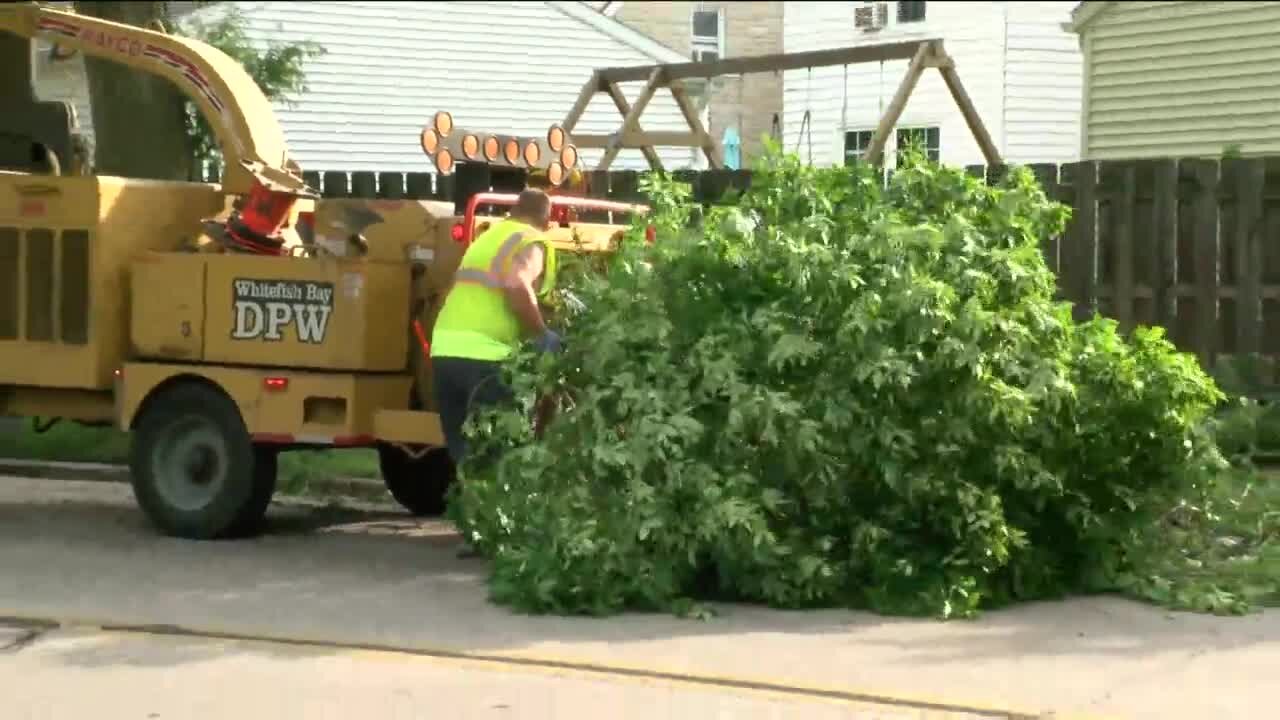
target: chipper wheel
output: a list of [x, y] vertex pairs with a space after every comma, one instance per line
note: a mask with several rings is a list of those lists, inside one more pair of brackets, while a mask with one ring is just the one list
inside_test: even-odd
[[386, 444], [379, 444], [378, 450], [381, 472], [387, 488], [397, 502], [415, 516], [430, 517], [442, 515], [446, 508], [446, 494], [456, 477], [455, 469], [446, 448], [433, 448], [417, 459], [400, 448]]
[[212, 539], [256, 534], [275, 490], [277, 463], [274, 449], [254, 446], [236, 404], [224, 394], [208, 386], [192, 383], [169, 388], [149, 402], [134, 432], [130, 461], [133, 487], [137, 501], [150, 520], [165, 534], [190, 539]]

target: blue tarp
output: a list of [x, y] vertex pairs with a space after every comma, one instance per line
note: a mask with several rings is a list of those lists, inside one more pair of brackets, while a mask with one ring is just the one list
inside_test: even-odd
[[722, 140], [725, 167], [734, 170], [740, 169], [741, 161], [741, 144], [739, 134], [736, 128], [730, 127], [725, 130]]

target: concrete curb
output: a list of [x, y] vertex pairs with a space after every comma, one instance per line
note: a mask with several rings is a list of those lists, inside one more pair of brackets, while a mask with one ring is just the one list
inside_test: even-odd
[[[0, 475], [50, 480], [103, 482], [125, 484], [129, 483], [129, 470], [127, 466], [107, 464], [40, 461], [20, 459], [0, 458]], [[291, 496], [308, 497], [345, 498], [369, 501], [393, 502], [381, 480], [367, 478], [309, 478], [302, 492], [280, 493]]]

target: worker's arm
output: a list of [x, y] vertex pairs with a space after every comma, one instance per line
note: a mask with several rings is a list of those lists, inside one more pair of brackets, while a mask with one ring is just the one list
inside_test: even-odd
[[538, 304], [534, 286], [542, 272], [545, 254], [541, 245], [534, 244], [517, 253], [503, 278], [505, 294], [508, 302], [530, 335], [540, 337], [548, 331]]

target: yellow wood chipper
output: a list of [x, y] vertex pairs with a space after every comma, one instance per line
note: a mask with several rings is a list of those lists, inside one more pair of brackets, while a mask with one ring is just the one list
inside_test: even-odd
[[[391, 495], [415, 514], [439, 513], [453, 474], [430, 393], [429, 330], [468, 242], [497, 216], [478, 215], [478, 208], [511, 205], [515, 196], [492, 193], [474, 196], [460, 216], [451, 202], [319, 199], [304, 182], [268, 100], [239, 64], [215, 48], [193, 40], [21, 2], [0, 6], [0, 149], [0, 417], [38, 418], [37, 426], [64, 420], [131, 430], [131, 476], [138, 504], [161, 531], [181, 538], [214, 538], [255, 533], [274, 492], [278, 452], [303, 447], [376, 447]], [[67, 103], [37, 101], [30, 84], [31, 43], [40, 38], [165, 78], [186, 93], [214, 130], [227, 168], [220, 184], [142, 180], [86, 174], [78, 153], [73, 112]], [[539, 169], [555, 185], [574, 172], [577, 159], [571, 138], [559, 126], [537, 139], [456, 130], [448, 114], [437, 114], [420, 138], [411, 138], [446, 175], [460, 161]], [[564, 222], [551, 231], [554, 245], [571, 252], [609, 251], [621, 239], [625, 225]], [[582, 198], [556, 197], [554, 203], [632, 215], [647, 208]]]

